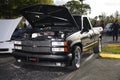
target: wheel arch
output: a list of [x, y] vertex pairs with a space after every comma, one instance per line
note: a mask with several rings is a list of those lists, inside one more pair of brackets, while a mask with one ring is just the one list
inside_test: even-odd
[[77, 43], [71, 46], [72, 49], [72, 53], [73, 51], [75, 46], [79, 46], [83, 52], [83, 50], [82, 43]]

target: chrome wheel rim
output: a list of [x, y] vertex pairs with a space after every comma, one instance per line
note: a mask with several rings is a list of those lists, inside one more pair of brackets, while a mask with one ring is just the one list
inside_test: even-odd
[[80, 66], [80, 57], [81, 59], [80, 53], [80, 49], [78, 47], [75, 51], [75, 64], [76, 68], [79, 68]]

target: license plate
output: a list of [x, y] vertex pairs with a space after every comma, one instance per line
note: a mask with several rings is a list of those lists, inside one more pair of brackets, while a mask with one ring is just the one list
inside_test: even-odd
[[28, 60], [33, 62], [37, 62], [38, 58], [37, 60], [37, 57], [29, 57]]

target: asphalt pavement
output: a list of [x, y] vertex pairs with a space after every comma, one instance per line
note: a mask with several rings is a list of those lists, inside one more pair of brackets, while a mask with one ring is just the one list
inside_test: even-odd
[[64, 80], [120, 80], [120, 60], [112, 59], [96, 59], [91, 62], [82, 66], [80, 70], [79, 68], [79, 70], [72, 73], [72, 78], [71, 75], [68, 77], [69, 78]]
[[119, 35], [117, 43], [115, 40], [114, 42], [112, 36], [103, 35], [102, 38], [102, 46], [104, 46], [108, 44], [120, 44], [120, 35]]

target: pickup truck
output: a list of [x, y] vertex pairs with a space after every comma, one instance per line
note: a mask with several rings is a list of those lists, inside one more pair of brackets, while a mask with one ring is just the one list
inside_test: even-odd
[[49, 5], [34, 5], [21, 9], [21, 11], [22, 15], [26, 18], [31, 25], [32, 27], [31, 31], [26, 35], [26, 37], [20, 39], [16, 39], [14, 42], [14, 49], [13, 54], [16, 59], [17, 62], [25, 64], [31, 64], [43, 66], [52, 66], [61, 67], [70, 66], [74, 69], [78, 69], [80, 67], [81, 61], [81, 55], [87, 51], [92, 50], [95, 52], [93, 53], [99, 53], [101, 50], [101, 37], [102, 27], [93, 28], [87, 16], [75, 14], [70, 14], [70, 13], [67, 8], [63, 6]]

